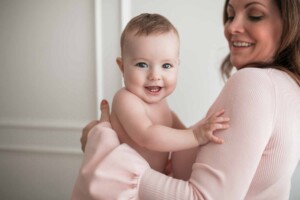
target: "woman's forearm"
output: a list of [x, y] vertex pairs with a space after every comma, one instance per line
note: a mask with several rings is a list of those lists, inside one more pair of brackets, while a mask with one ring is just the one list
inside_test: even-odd
[[203, 196], [197, 191], [191, 182], [181, 180], [170, 177], [162, 174], [151, 169], [148, 169], [143, 175], [140, 180], [139, 195], [139, 199], [146, 200], [184, 200], [204, 200]]

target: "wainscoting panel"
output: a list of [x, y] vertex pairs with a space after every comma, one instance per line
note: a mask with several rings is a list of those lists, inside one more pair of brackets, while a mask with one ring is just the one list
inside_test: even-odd
[[62, 123], [56, 122], [46, 123], [28, 122], [6, 121], [2, 120], [0, 124], [0, 180], [0, 189], [1, 199], [13, 200], [22, 199], [26, 200], [51, 199], [70, 199], [71, 192], [82, 160], [82, 154], [79, 140], [84, 123]]

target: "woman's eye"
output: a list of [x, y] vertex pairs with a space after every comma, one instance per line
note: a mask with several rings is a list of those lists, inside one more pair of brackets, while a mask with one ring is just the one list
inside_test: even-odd
[[172, 68], [172, 65], [167, 63], [165, 65], [164, 63], [162, 67], [166, 69]]
[[233, 20], [235, 16], [235, 11], [232, 9], [234, 8], [228, 7], [226, 13], [227, 17], [227, 21], [233, 21]]
[[136, 66], [142, 68], [147, 68], [148, 66], [146, 63], [142, 62], [138, 63], [137, 62]]
[[233, 21], [234, 17], [235, 16], [227, 16], [227, 21]]
[[264, 17], [262, 16], [249, 16], [250, 20], [253, 21], [259, 21]]

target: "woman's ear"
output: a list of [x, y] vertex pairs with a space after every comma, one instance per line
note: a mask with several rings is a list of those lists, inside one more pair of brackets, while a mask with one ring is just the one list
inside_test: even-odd
[[124, 65], [123, 61], [121, 57], [117, 57], [116, 59], [116, 63], [117, 63], [121, 72], [124, 73]]

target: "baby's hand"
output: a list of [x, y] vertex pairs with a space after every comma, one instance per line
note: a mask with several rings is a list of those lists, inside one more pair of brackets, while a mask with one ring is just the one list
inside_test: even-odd
[[230, 118], [221, 116], [224, 114], [225, 110], [223, 109], [211, 115], [206, 117], [195, 125], [193, 128], [194, 135], [200, 145], [203, 145], [209, 142], [213, 142], [219, 144], [223, 144], [224, 140], [216, 136], [212, 133], [216, 130], [227, 129], [229, 126], [228, 122]]

